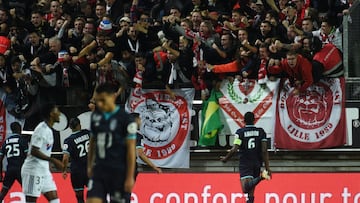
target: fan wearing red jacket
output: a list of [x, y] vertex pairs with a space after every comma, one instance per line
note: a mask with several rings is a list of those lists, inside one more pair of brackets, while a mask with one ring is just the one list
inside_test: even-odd
[[296, 94], [303, 92], [305, 92], [307, 88], [313, 84], [312, 66], [311, 62], [304, 57], [294, 51], [289, 51], [286, 56], [286, 58], [281, 61], [279, 65], [272, 65], [268, 68], [270, 73], [273, 74], [279, 74], [285, 72], [290, 81], [293, 86], [297, 89], [293, 92]]

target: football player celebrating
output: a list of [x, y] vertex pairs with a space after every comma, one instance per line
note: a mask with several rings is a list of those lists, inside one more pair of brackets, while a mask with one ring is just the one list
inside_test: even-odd
[[[255, 188], [261, 181], [265, 179], [270, 180], [269, 155], [268, 157], [267, 144], [266, 133], [262, 128], [258, 128], [253, 125], [255, 120], [253, 112], [247, 112], [244, 117], [246, 126], [238, 130], [235, 135], [234, 146], [230, 151], [225, 157], [221, 157], [221, 161], [225, 163], [229, 159], [237, 152], [239, 151], [240, 160], [239, 169], [241, 181], [242, 188], [244, 193], [248, 195], [247, 203], [254, 203], [254, 194]], [[261, 168], [264, 161], [266, 169], [261, 172]]]
[[91, 133], [88, 157], [88, 175], [90, 179], [88, 186], [87, 203], [101, 203], [105, 202], [106, 196], [109, 195], [111, 203], [130, 203], [131, 192], [135, 182], [136, 154], [136, 139], [137, 125], [133, 118], [115, 103], [117, 95], [118, 88], [113, 85], [108, 83], [104, 83], [99, 85], [96, 89], [95, 100], [96, 108], [91, 117]]

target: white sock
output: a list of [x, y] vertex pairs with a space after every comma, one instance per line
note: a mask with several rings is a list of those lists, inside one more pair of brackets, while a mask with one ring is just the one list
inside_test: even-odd
[[60, 200], [58, 199], [53, 199], [55, 200], [50, 200], [49, 203], [60, 203]]

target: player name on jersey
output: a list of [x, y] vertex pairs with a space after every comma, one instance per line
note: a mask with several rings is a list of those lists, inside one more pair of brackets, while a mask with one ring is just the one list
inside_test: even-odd
[[75, 139], [74, 140], [75, 144], [78, 144], [82, 142], [90, 140], [89, 139], [89, 135], [87, 134], [84, 135]]
[[259, 131], [255, 130], [257, 131], [250, 131], [244, 132], [244, 137], [258, 137], [259, 135]]
[[11, 138], [6, 140], [6, 144], [17, 143], [18, 143], [19, 139], [20, 138]]

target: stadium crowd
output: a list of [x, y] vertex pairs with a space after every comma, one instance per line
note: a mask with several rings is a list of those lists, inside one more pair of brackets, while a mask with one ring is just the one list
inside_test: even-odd
[[[2, 0], [0, 12], [0, 85], [5, 95], [5, 105], [8, 111], [16, 117], [29, 118], [36, 112], [41, 104], [51, 101], [61, 105], [77, 105], [79, 101], [91, 107], [92, 93], [97, 85], [106, 81], [125, 87], [119, 89], [120, 100], [125, 101], [127, 89], [137, 83], [143, 82], [144, 87], [150, 84], [157, 84], [157, 87], [166, 89], [170, 95], [175, 96], [171, 89], [183, 86], [195, 87], [202, 99], [206, 99], [210, 90], [225, 78], [232, 80], [255, 79], [266, 89], [266, 80], [273, 80], [280, 77], [288, 77], [297, 90], [295, 93], [301, 93], [309, 86], [323, 77], [336, 77], [342, 74], [341, 49], [342, 51], [342, 16], [347, 14], [352, 0], [202, 0], [78, 0]], [[73, 95], [76, 99], [68, 99]]]

